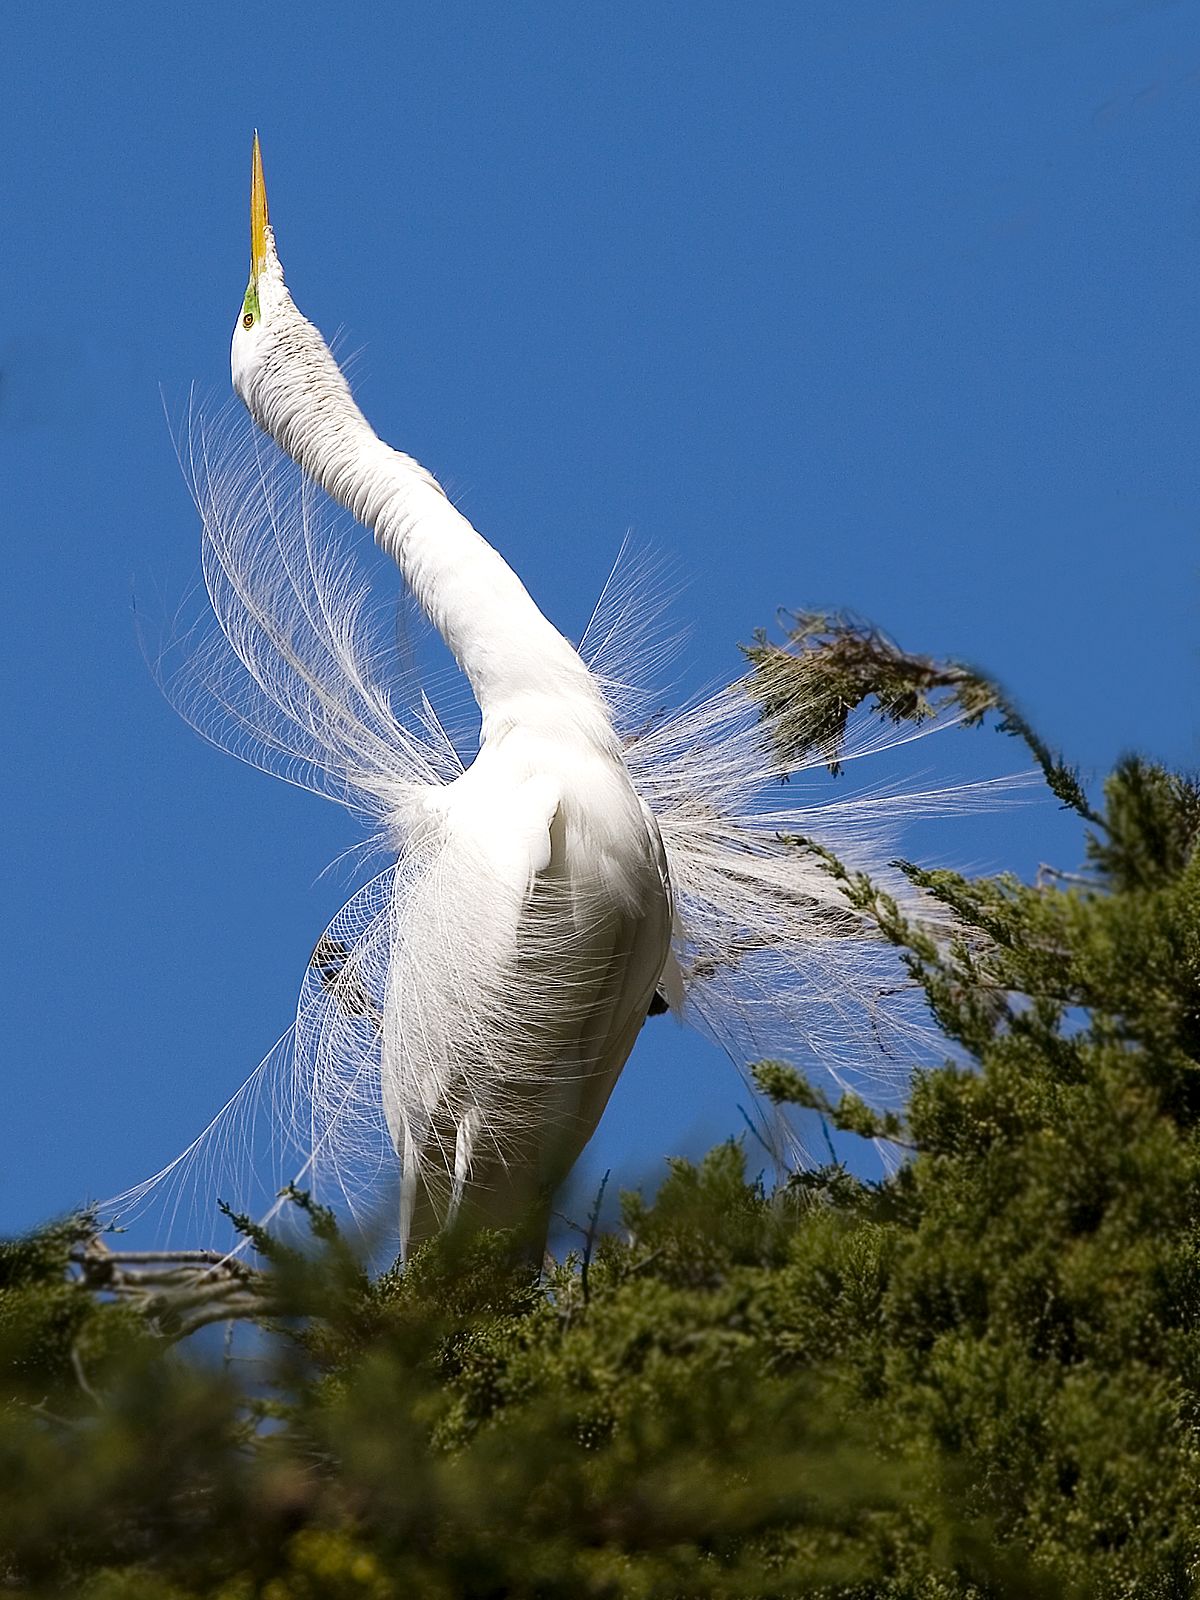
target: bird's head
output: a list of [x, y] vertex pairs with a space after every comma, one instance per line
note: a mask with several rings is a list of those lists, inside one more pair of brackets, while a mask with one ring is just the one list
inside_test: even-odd
[[234, 388], [262, 429], [319, 479], [321, 474], [309, 459], [310, 448], [351, 414], [361, 422], [345, 381], [317, 329], [297, 309], [286, 286], [268, 214], [260, 146], [256, 132], [252, 152], [250, 278], [234, 329], [231, 350], [231, 369]]
[[268, 215], [260, 145], [256, 131], [253, 144], [251, 190], [251, 251], [250, 278], [234, 329], [231, 351], [231, 368], [234, 388], [249, 406], [255, 379], [269, 362], [275, 345], [298, 315], [285, 284]]
[[329, 445], [366, 426], [346, 382], [317, 328], [299, 312], [286, 286], [268, 216], [260, 147], [255, 133], [252, 160], [251, 201], [251, 275], [234, 329], [231, 350], [232, 385], [258, 425], [317, 481], [324, 483], [330, 471]]

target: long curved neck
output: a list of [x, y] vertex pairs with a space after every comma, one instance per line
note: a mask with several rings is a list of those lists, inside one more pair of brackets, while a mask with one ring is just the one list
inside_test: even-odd
[[244, 398], [257, 421], [308, 475], [373, 532], [380, 547], [395, 559], [413, 594], [445, 640], [468, 679], [484, 717], [483, 738], [518, 713], [528, 720], [530, 707], [549, 696], [561, 704], [564, 694], [577, 702], [580, 714], [599, 713], [607, 720], [599, 690], [574, 649], [541, 612], [513, 570], [450, 502], [434, 477], [414, 460], [380, 441], [356, 405], [346, 383], [316, 330], [306, 323], [320, 351], [305, 338], [286, 382], [252, 381]]

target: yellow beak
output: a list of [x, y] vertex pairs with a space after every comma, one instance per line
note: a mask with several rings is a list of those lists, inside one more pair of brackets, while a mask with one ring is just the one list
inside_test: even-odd
[[256, 283], [266, 264], [266, 231], [268, 223], [268, 212], [259, 138], [256, 130], [253, 143], [250, 217], [251, 229], [251, 281]]

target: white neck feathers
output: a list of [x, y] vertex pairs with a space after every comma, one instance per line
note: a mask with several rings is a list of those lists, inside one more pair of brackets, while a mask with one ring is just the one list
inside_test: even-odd
[[544, 617], [515, 573], [447, 498], [435, 478], [416, 461], [381, 441], [364, 418], [318, 330], [297, 311], [277, 271], [265, 312], [260, 358], [239, 367], [235, 340], [234, 383], [257, 423], [331, 496], [374, 532], [378, 544], [395, 559], [414, 595], [441, 634], [469, 680], [484, 717], [483, 737], [499, 730], [517, 710], [527, 722], [541, 699], [552, 698], [561, 721], [564, 698], [576, 702], [580, 716], [591, 724], [598, 712], [607, 724], [607, 713], [593, 679], [570, 644]]

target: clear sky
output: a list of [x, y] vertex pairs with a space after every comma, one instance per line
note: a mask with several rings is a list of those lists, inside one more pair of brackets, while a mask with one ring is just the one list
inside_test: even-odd
[[[382, 434], [428, 463], [565, 631], [578, 634], [626, 529], [670, 558], [687, 582], [674, 609], [694, 629], [683, 679], [697, 684], [736, 670], [736, 644], [786, 605], [844, 605], [872, 617], [911, 647], [962, 655], [998, 673], [1043, 732], [1094, 775], [1131, 745], [1184, 765], [1195, 761], [1198, 616], [1197, 264], [1200, 259], [1200, 7], [1192, 0], [795, 0], [786, 4], [294, 4], [9, 8], [0, 71], [0, 509], [5, 547], [2, 806], [7, 908], [0, 1232], [133, 1183], [183, 1146], [283, 1029], [313, 942], [354, 879], [321, 869], [358, 837], [354, 819], [208, 749], [165, 704], [142, 653], [133, 606], [156, 634], [197, 577], [198, 534], [164, 417], [200, 393], [227, 394], [229, 333], [246, 281], [249, 135], [260, 127], [280, 251], [299, 305], [353, 352], [359, 400]], [[631, 1180], [738, 1127], [739, 1083], [715, 1054], [663, 1022], [640, 1045], [586, 1162]], [[1078, 837], [1044, 807], [922, 839], [932, 852], [981, 867], [1077, 861]], [[1013, 768], [1015, 747], [980, 733], [925, 743], [921, 759], [949, 775]]]

